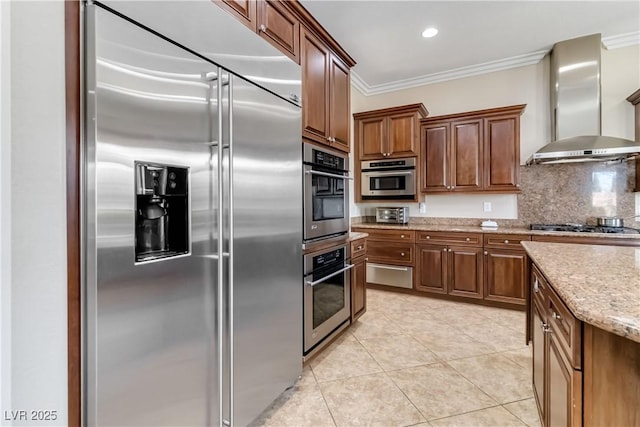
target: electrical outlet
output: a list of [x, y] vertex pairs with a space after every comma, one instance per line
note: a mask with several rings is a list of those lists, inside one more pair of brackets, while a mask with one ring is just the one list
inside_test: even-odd
[[491, 202], [484, 202], [483, 204], [483, 208], [484, 212], [491, 212], [492, 210], [492, 206]]
[[419, 212], [423, 214], [426, 213], [426, 204], [424, 202], [420, 202], [422, 203], [419, 203]]

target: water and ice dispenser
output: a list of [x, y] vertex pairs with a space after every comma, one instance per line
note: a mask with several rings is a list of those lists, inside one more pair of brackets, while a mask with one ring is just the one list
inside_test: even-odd
[[189, 252], [188, 172], [188, 168], [151, 163], [135, 162], [136, 184], [135, 229], [135, 262], [141, 262], [181, 255]]

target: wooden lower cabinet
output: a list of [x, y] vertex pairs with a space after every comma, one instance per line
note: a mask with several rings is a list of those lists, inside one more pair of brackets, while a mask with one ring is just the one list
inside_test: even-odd
[[545, 329], [545, 324], [542, 319], [541, 309], [538, 306], [537, 302], [532, 303], [532, 311], [531, 320], [533, 324], [532, 335], [531, 335], [533, 351], [532, 365], [533, 369], [532, 376], [532, 383], [534, 395], [538, 409], [539, 414], [541, 419], [544, 420], [546, 415], [545, 394], [545, 355], [547, 352], [547, 345]]
[[351, 271], [351, 321], [353, 322], [366, 312], [366, 267], [365, 256], [351, 260], [354, 266]]
[[482, 298], [483, 294], [482, 278], [483, 279], [482, 249], [471, 247], [453, 247], [441, 245], [416, 245], [417, 259], [417, 271], [415, 285], [416, 290], [428, 292], [453, 295], [474, 298]]
[[524, 306], [526, 303], [526, 282], [528, 275], [528, 266], [526, 253], [523, 251], [516, 251], [497, 249], [486, 249], [484, 252], [484, 263], [485, 281], [484, 298], [487, 300], [510, 303]]
[[560, 346], [557, 336], [548, 330], [548, 342], [547, 349], [546, 404], [547, 419], [544, 425], [551, 426], [582, 426], [582, 372], [573, 368], [567, 359]]

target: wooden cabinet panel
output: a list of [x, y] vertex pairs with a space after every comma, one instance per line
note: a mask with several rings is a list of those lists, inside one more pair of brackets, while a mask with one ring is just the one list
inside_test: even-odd
[[355, 259], [366, 254], [366, 240], [367, 239], [363, 238], [361, 239], [355, 240], [351, 242], [351, 247], [350, 245], [351, 251], [351, 258]]
[[413, 265], [414, 261], [413, 257], [414, 245], [411, 243], [399, 243], [379, 241], [370, 240], [367, 244], [367, 257], [370, 262], [395, 265]]
[[527, 241], [531, 240], [531, 236], [527, 234], [484, 234], [484, 246], [487, 247], [497, 248], [518, 250], [522, 250], [521, 241]]
[[462, 247], [451, 247], [447, 249], [450, 269], [448, 282], [449, 288], [449, 294], [473, 298], [483, 298], [483, 266], [482, 251], [480, 248]]
[[452, 134], [451, 167], [452, 179], [451, 183], [453, 191], [462, 191], [479, 190], [482, 186], [482, 120], [472, 120], [474, 121], [456, 122], [451, 123]]
[[415, 289], [422, 291], [438, 293], [443, 294], [447, 294], [447, 266], [448, 254], [446, 246], [438, 245], [416, 245], [417, 257]]
[[332, 138], [332, 144], [335, 148], [346, 152], [350, 152], [350, 75], [349, 68], [335, 56], [331, 54], [330, 65], [330, 102], [329, 113], [330, 135]]
[[484, 254], [484, 262], [485, 278], [484, 282], [485, 290], [485, 299], [489, 300], [516, 304], [521, 305], [525, 305], [526, 301], [526, 293], [525, 286], [528, 275], [527, 270], [527, 257], [525, 252], [521, 251], [507, 251], [500, 249], [496, 249], [486, 248]]
[[481, 246], [483, 241], [482, 234], [478, 233], [450, 232], [430, 231], [419, 231], [416, 236], [416, 240], [419, 242], [434, 244]]
[[545, 355], [547, 351], [546, 346], [546, 335], [544, 331], [545, 324], [543, 320], [542, 311], [538, 306], [537, 301], [532, 304], [532, 336], [533, 358], [532, 357], [533, 373], [532, 382], [534, 394], [541, 420], [544, 420], [546, 415], [545, 392]]
[[360, 228], [354, 227], [353, 231], [365, 232], [369, 234], [367, 241], [378, 240], [386, 241], [405, 242], [414, 242], [415, 240], [416, 232], [412, 230], [383, 229], [376, 229]]
[[401, 157], [414, 156], [418, 152], [417, 147], [417, 134], [418, 130], [417, 115], [414, 113], [403, 113], [388, 116], [388, 135], [386, 152], [389, 153], [387, 157]]
[[366, 264], [364, 256], [351, 261], [354, 265], [351, 275], [351, 321], [354, 321], [366, 312]]
[[484, 188], [487, 190], [503, 190], [514, 189], [518, 187], [518, 177], [519, 167], [514, 167], [514, 165], [519, 165], [520, 158], [519, 147], [519, 116], [505, 116], [485, 119], [484, 126], [485, 130], [484, 143]]
[[264, 0], [257, 1], [257, 30], [262, 37], [281, 51], [285, 53], [296, 62], [300, 63], [299, 53], [300, 51], [300, 22], [280, 1]]
[[329, 76], [328, 69], [330, 58], [330, 52], [314, 35], [304, 28], [301, 32], [302, 95], [302, 114], [303, 136], [319, 143], [328, 144], [328, 134], [329, 130], [328, 123], [327, 107], [329, 100]]
[[449, 153], [449, 137], [450, 127], [448, 123], [435, 123], [424, 127], [422, 131], [421, 156], [421, 160], [423, 165], [422, 174], [422, 181], [421, 192], [430, 192], [449, 191], [449, 169], [448, 165]]
[[375, 159], [381, 157], [381, 153], [383, 152], [383, 143], [385, 139], [386, 129], [384, 117], [375, 117], [366, 119], [360, 120], [358, 124], [358, 133], [360, 160]]
[[548, 293], [549, 302], [548, 304], [549, 314], [547, 323], [549, 324], [551, 332], [564, 352], [571, 366], [577, 369], [581, 368], [581, 340], [582, 332], [581, 327], [582, 323], [577, 320], [566, 306], [550, 287]]
[[573, 369], [564, 356], [558, 345], [555, 335], [549, 334], [548, 343], [547, 377], [548, 385], [546, 389], [547, 397], [547, 426], [582, 426], [582, 397], [581, 393], [582, 389], [581, 372]]
[[230, 13], [246, 26], [255, 32], [257, 28], [256, 22], [257, 2], [256, 0], [215, 0], [213, 2]]

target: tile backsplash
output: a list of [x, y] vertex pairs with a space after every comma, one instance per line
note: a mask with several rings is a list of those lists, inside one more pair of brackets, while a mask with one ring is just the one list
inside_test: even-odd
[[608, 164], [600, 162], [546, 165], [520, 166], [520, 184], [522, 192], [518, 197], [518, 219], [525, 223], [562, 223], [566, 222], [587, 223], [594, 223], [597, 216], [617, 216], [625, 219], [625, 225], [638, 227], [640, 223], [634, 222], [633, 217], [636, 213], [636, 196], [633, 191], [635, 175], [634, 162], [627, 162]]

